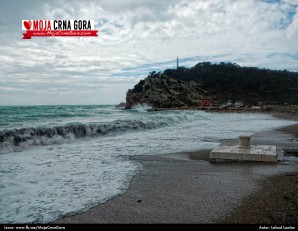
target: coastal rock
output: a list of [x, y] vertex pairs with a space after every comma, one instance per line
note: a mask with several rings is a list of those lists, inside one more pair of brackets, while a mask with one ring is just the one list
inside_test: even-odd
[[126, 97], [126, 103], [125, 108], [130, 109], [138, 104], [142, 105], [146, 104], [154, 108], [171, 108], [187, 106], [197, 107], [200, 106], [200, 99], [208, 92], [204, 90], [201, 83], [193, 81], [189, 81], [175, 80], [175, 79], [163, 74], [149, 76], [135, 85], [133, 89], [128, 90]]
[[117, 106], [116, 104], [116, 108], [120, 109], [124, 109], [126, 104], [125, 102], [123, 102], [119, 103]]

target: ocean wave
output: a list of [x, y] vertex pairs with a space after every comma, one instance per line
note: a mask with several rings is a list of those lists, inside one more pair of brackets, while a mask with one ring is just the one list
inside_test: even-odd
[[166, 115], [158, 114], [148, 118], [141, 118], [133, 120], [116, 120], [112, 122], [102, 123], [89, 123], [85, 124], [81, 123], [69, 123], [65, 125], [50, 127], [33, 127], [17, 129], [4, 130], [0, 131], [0, 153], [4, 153], [20, 151], [36, 146], [41, 146], [57, 144], [68, 143], [75, 141], [77, 139], [87, 137], [95, 137], [105, 135], [109, 133], [125, 132], [133, 130], [148, 129], [153, 129], [177, 124], [186, 121], [192, 120], [193, 116], [189, 115], [178, 114]]

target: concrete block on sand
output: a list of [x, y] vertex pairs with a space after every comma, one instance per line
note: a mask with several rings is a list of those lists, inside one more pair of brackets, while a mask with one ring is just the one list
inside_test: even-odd
[[250, 161], [271, 162], [277, 162], [277, 150], [275, 145], [252, 145], [248, 147], [242, 147], [238, 145], [236, 146], [219, 146], [214, 149], [210, 152], [209, 159], [210, 162], [232, 161], [236, 161], [243, 162]]

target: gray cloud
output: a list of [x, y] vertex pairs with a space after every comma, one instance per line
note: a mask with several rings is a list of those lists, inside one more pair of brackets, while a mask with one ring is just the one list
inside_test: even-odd
[[[0, 39], [0, 104], [35, 104], [116, 103], [124, 100], [126, 91], [139, 81], [143, 77], [147, 75], [149, 71], [174, 67], [176, 55], [180, 57], [183, 65], [190, 66], [202, 61], [209, 61], [218, 62], [223, 61], [236, 62], [241, 65], [293, 70], [298, 71], [298, 12], [298, 2], [294, 0], [284, 0], [269, 3], [265, 1], [245, 0], [234, 1], [230, 0], [194, 0], [186, 1], [182, 0], [160, 1], [133, 0], [111, 1], [70, 1], [56, 0], [50, 1], [16, 0], [1, 3], [0, 12], [0, 29], [2, 33]], [[22, 40], [21, 19], [59, 19], [95, 19], [97, 28], [101, 31], [98, 38], [33, 38], [29, 40]]]

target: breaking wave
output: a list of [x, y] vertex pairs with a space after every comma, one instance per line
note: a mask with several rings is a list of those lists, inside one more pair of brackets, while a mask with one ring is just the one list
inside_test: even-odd
[[69, 143], [77, 139], [87, 137], [96, 137], [112, 133], [124, 132], [133, 130], [152, 129], [173, 125], [185, 121], [193, 120], [191, 115], [179, 115], [165, 116], [157, 115], [153, 117], [144, 119], [128, 120], [116, 120], [112, 122], [102, 123], [71, 123], [64, 125], [52, 127], [33, 127], [17, 129], [4, 130], [0, 131], [0, 153], [3, 154], [3, 153], [21, 151], [36, 146], [43, 146], [56, 144]]

